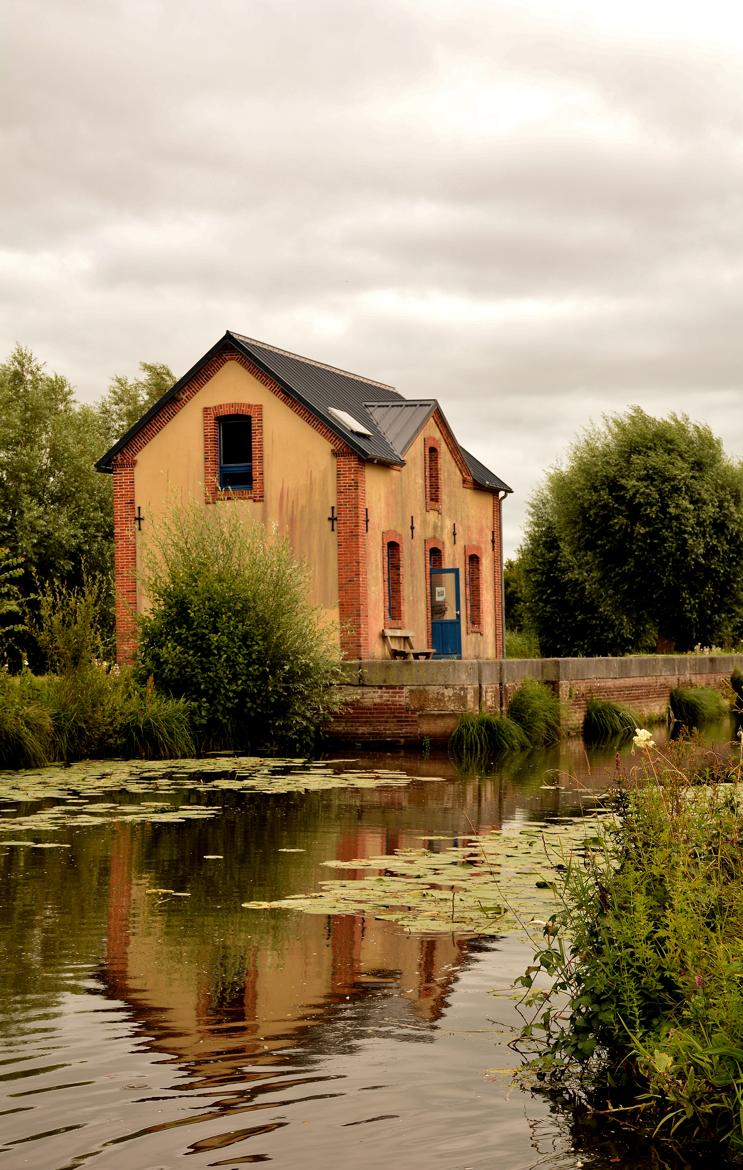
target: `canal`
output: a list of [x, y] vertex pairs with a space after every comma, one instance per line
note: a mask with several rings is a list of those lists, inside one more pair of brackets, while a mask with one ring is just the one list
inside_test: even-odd
[[587, 1132], [511, 1079], [518, 1060], [509, 1044], [521, 1019], [511, 984], [530, 960], [533, 947], [520, 929], [474, 938], [447, 928], [419, 933], [373, 912], [342, 914], [244, 906], [327, 890], [321, 883], [364, 876], [348, 863], [413, 850], [435, 854], [492, 833], [508, 836], [515, 857], [546, 828], [556, 829], [595, 807], [616, 777], [616, 758], [569, 741], [487, 777], [459, 775], [448, 759], [405, 756], [355, 757], [314, 763], [211, 760], [204, 772], [197, 765], [98, 763], [0, 777], [0, 1038], [0, 1167], [9, 1170], [239, 1168], [256, 1163], [321, 1170], [352, 1165], [366, 1170], [393, 1163], [402, 1170], [517, 1170], [665, 1166], [606, 1130]]

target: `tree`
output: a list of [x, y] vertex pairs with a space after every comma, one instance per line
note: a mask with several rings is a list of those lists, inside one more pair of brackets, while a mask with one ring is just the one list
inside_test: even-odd
[[102, 431], [94, 407], [76, 405], [71, 385], [64, 377], [48, 373], [29, 351], [19, 345], [0, 367], [0, 416], [3, 422], [0, 444], [0, 545], [23, 562], [22, 592], [27, 596], [34, 591], [35, 581], [57, 580], [71, 585], [81, 583], [84, 561], [93, 572], [109, 570], [111, 541], [110, 488], [92, 466], [101, 453]]
[[105, 438], [104, 446], [98, 454], [103, 454], [105, 449], [109, 448], [128, 431], [131, 426], [173, 385], [177, 379], [167, 364], [143, 362], [139, 366], [141, 373], [140, 378], [130, 378], [120, 375], [115, 375], [98, 406], [98, 411]]
[[333, 685], [340, 678], [339, 657], [332, 631], [320, 623], [317, 612], [306, 601], [309, 591], [307, 569], [294, 558], [287, 542], [267, 532], [261, 524], [243, 524], [232, 509], [193, 509], [177, 511], [155, 538], [156, 552], [146, 581], [152, 609], [140, 621], [138, 669], [142, 681], [151, 675], [159, 692], [190, 701], [193, 725], [202, 748], [272, 748], [280, 744], [302, 749], [310, 746], [317, 728], [338, 705]]
[[553, 471], [531, 501], [526, 536], [518, 560], [524, 576], [526, 619], [538, 635], [542, 654], [553, 656], [627, 653], [657, 649], [687, 651], [699, 643], [710, 645], [728, 640], [734, 634], [743, 596], [743, 465], [732, 462], [708, 427], [674, 414], [660, 420], [633, 406], [625, 415], [606, 417], [603, 428], [591, 427], [571, 450], [567, 466]]

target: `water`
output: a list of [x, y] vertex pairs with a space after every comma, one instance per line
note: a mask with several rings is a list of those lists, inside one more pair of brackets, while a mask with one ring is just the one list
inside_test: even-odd
[[[532, 956], [528, 943], [516, 936], [475, 942], [445, 934], [421, 939], [370, 916], [337, 917], [242, 909], [242, 902], [310, 891], [333, 875], [321, 862], [375, 855], [478, 830], [542, 821], [579, 810], [591, 794], [606, 790], [614, 773], [614, 756], [589, 758], [576, 742], [515, 770], [483, 779], [458, 777], [447, 760], [359, 760], [359, 769], [382, 765], [420, 774], [408, 785], [275, 794], [228, 792], [185, 783], [166, 798], [172, 805], [222, 805], [217, 817], [176, 822], [128, 819], [109, 809], [98, 825], [63, 820], [56, 830], [25, 829], [20, 835], [70, 848], [32, 849], [0, 844], [0, 942], [3, 974], [0, 1001], [0, 1170], [238, 1168], [255, 1163], [326, 1170], [352, 1163], [361, 1170], [393, 1162], [403, 1170], [518, 1169], [648, 1165], [646, 1153], [634, 1154], [608, 1134], [585, 1142], [544, 1101], [512, 1085], [510, 1071], [518, 1062], [508, 1044], [520, 1019], [509, 988]], [[100, 794], [101, 809], [117, 802], [131, 812], [153, 798], [145, 783], [140, 791]], [[36, 806], [6, 802], [5, 817], [29, 816]]]

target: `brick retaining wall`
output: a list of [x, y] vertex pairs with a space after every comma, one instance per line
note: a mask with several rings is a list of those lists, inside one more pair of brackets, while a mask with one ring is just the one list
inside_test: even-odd
[[462, 713], [482, 708], [495, 713], [505, 711], [516, 688], [528, 677], [547, 683], [559, 696], [566, 712], [566, 730], [578, 731], [590, 696], [628, 704], [641, 715], [660, 716], [666, 711], [670, 690], [679, 685], [723, 686], [735, 667], [743, 671], [743, 655], [681, 655], [616, 658], [528, 659], [468, 661], [360, 661], [344, 663], [345, 680], [340, 689], [346, 706], [331, 724], [330, 737], [342, 741], [396, 743], [415, 743], [426, 737], [433, 742], [447, 740]]

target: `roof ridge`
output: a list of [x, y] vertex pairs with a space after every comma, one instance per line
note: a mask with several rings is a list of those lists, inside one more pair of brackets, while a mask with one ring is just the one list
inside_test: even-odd
[[244, 342], [255, 344], [272, 352], [300, 361], [318, 368], [333, 372], [360, 382], [393, 391], [402, 398], [395, 386], [377, 381], [341, 368], [333, 366], [281, 348], [272, 344], [240, 334], [235, 331], [227, 331], [233, 336]]
[[364, 402], [364, 407], [377, 406], [383, 407], [406, 406], [414, 406], [438, 404], [436, 399], [429, 399], [425, 398], [413, 399], [405, 398], [400, 394], [400, 401], [396, 402], [387, 400], [369, 400]]

